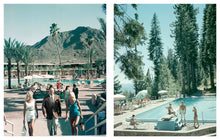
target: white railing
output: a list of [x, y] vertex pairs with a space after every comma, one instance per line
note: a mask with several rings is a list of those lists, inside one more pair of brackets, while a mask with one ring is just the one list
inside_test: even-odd
[[14, 123], [11, 122], [7, 120], [4, 121], [8, 124], [11, 124], [12, 128], [12, 130], [11, 131], [5, 130], [4, 131], [4, 132], [12, 135], [13, 137], [14, 135]]
[[85, 129], [87, 124], [93, 117], [94, 119], [94, 126], [90, 128], [87, 130], [85, 130], [85, 134], [94, 129], [95, 135], [97, 135], [97, 128], [102, 125], [106, 123], [106, 119], [101, 122], [97, 124], [97, 114], [101, 111], [106, 108], [106, 103], [105, 103], [90, 117], [85, 123]]

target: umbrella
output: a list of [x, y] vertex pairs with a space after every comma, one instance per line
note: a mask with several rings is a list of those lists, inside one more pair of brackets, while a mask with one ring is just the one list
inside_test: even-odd
[[135, 97], [136, 100], [140, 100], [147, 97], [147, 92], [149, 91], [145, 90], [143, 90], [139, 92], [138, 93]]
[[35, 79], [40, 78], [44, 78], [41, 76], [37, 75], [33, 75], [32, 78], [37, 78]]
[[116, 94], [115, 96], [114, 94], [114, 100], [121, 100], [125, 98], [125, 96], [120, 94]]
[[43, 78], [54, 78], [56, 76], [50, 75], [42, 75]]
[[24, 79], [32, 79], [32, 76], [25, 76]]
[[157, 93], [159, 94], [164, 94], [168, 92], [169, 91], [163, 90], [162, 90]]

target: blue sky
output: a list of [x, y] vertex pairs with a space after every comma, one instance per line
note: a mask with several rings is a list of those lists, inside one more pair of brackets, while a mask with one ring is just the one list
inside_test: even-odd
[[[145, 74], [146, 74], [148, 67], [150, 70], [152, 75], [153, 75], [153, 71], [152, 70], [153, 64], [152, 62], [148, 60], [148, 56], [147, 46], [148, 48], [149, 35], [151, 27], [151, 23], [153, 16], [154, 13], [156, 13], [159, 21], [159, 24], [161, 32], [161, 37], [163, 45], [164, 51], [164, 55], [167, 56], [168, 50], [169, 48], [173, 48], [174, 40], [174, 39], [170, 37], [171, 33], [171, 29], [170, 24], [175, 21], [175, 16], [173, 13], [174, 9], [173, 8], [174, 4], [139, 4], [138, 6], [138, 10], [137, 12], [139, 16], [139, 22], [143, 24], [146, 31], [147, 36], [148, 40], [147, 40], [145, 45], [141, 46], [138, 46], [139, 50], [140, 51], [141, 51], [144, 56], [143, 61], [145, 64], [144, 68]], [[118, 74], [119, 78], [118, 78], [123, 86], [125, 84], [129, 84], [129, 85], [133, 82], [129, 80], [128, 80], [124, 74], [119, 68], [119, 64], [115, 65], [115, 74]], [[194, 5], [195, 8], [199, 8], [199, 12], [197, 16], [197, 21], [199, 28], [199, 33], [201, 33], [202, 22], [203, 14], [203, 10], [206, 6], [203, 4], [198, 4]], [[127, 11], [130, 16], [133, 16], [135, 12], [130, 6], [127, 6]]]
[[106, 19], [106, 17], [102, 10], [102, 4], [4, 4], [4, 38], [8, 39], [10, 37], [19, 41], [25, 42], [28, 45], [32, 45], [49, 35], [50, 27], [52, 23], [56, 23], [60, 29], [60, 32], [72, 30], [80, 26], [89, 26], [93, 28], [100, 29], [100, 25], [97, 19], [98, 17]]

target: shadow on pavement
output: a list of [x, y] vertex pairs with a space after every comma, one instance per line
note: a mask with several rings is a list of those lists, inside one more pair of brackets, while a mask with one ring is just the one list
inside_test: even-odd
[[[69, 119], [66, 123], [65, 120], [65, 118], [61, 118], [60, 117], [59, 122], [61, 133], [61, 135], [72, 135], [70, 123]], [[86, 128], [87, 129], [88, 129], [94, 126], [94, 119], [92, 119], [87, 123]], [[85, 132], [84, 131], [80, 131], [79, 126], [78, 127], [78, 135], [85, 135]], [[84, 115], [84, 116], [83, 122], [87, 122], [85, 121], [92, 115]], [[94, 135], [94, 130], [91, 131], [86, 134], [87, 135]]]
[[61, 118], [60, 120], [59, 118], [59, 122], [61, 133], [61, 135], [72, 135], [71, 128], [69, 120], [66, 122], [65, 123], [65, 118]]

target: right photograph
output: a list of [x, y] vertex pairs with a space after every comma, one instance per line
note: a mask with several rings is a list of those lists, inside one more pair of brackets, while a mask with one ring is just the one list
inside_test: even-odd
[[216, 136], [216, 4], [115, 4], [114, 9], [114, 97], [114, 136]]

